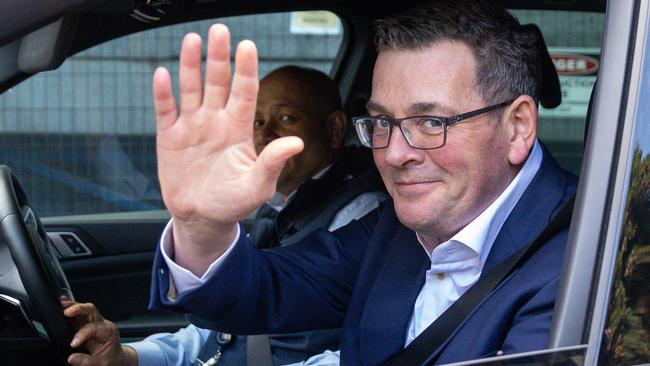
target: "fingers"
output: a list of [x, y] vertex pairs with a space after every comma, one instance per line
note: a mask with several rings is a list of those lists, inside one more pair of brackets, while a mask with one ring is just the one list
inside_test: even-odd
[[76, 304], [76, 302], [68, 300], [60, 300], [61, 303], [64, 309], [66, 309], [71, 306], [75, 304]]
[[202, 85], [201, 66], [201, 36], [191, 32], [184, 37], [181, 50], [179, 72], [180, 112], [173, 97], [171, 78], [167, 70], [159, 67], [154, 74], [153, 86], [154, 102], [158, 130], [162, 131], [171, 127], [178, 118], [179, 114], [190, 114], [196, 112], [203, 106], [212, 109], [226, 108], [227, 115], [236, 121], [247, 124], [246, 128], [235, 130], [248, 131], [248, 124], [253, 120], [256, 106], [257, 93], [259, 88], [257, 49], [252, 41], [243, 41], [238, 45], [235, 58], [235, 72], [230, 86], [230, 36], [227, 26], [217, 23], [210, 28], [208, 42], [208, 55], [206, 63], [206, 77], [205, 90]]
[[269, 187], [274, 189], [269, 192], [269, 197], [273, 194], [279, 176], [287, 160], [293, 156], [301, 152], [304, 147], [303, 141], [299, 138], [295, 136], [290, 136], [274, 140], [265, 147], [261, 152], [253, 169], [253, 173], [252, 181], [259, 182], [261, 187]]
[[259, 87], [257, 50], [253, 42], [246, 40], [239, 43], [236, 51], [235, 62], [235, 69], [229, 98], [226, 106], [226, 110], [230, 117], [245, 125], [240, 129], [233, 125], [233, 130], [251, 132], [250, 126], [254, 118], [256, 106], [257, 95]]
[[95, 348], [97, 344], [110, 342], [115, 344], [119, 344], [119, 337], [115, 326], [112, 322], [106, 321], [99, 322], [86, 323], [84, 326], [77, 331], [72, 340], [70, 346], [76, 348], [92, 339], [94, 341], [89, 344], [91, 351]]
[[64, 310], [64, 316], [70, 318], [73, 325], [76, 330], [80, 329], [86, 323], [91, 321], [90, 317], [85, 313], [81, 314], [85, 316], [78, 316], [80, 311], [79, 309], [73, 310], [66, 310], [71, 307], [79, 304], [74, 301], [72, 301], [62, 297], [60, 300]]
[[70, 365], [77, 366], [88, 366], [93, 365], [93, 358], [91, 355], [79, 353], [74, 353], [68, 357], [67, 361]]
[[92, 355], [85, 354], [79, 353], [74, 353], [68, 357], [67, 361], [70, 365], [77, 366], [86, 366], [109, 365], [126, 365], [128, 364], [119, 360], [99, 358]]
[[77, 302], [71, 301], [73, 300], [68, 299], [68, 297], [64, 295], [63, 295], [59, 297], [59, 300], [62, 305], [63, 308], [65, 309], [71, 306]]
[[181, 114], [188, 113], [192, 113], [199, 109], [202, 103], [203, 97], [203, 89], [201, 71], [201, 47], [202, 43], [201, 38], [197, 33], [188, 33], [183, 39], [180, 56], [179, 75], [179, 85]]
[[71, 318], [79, 316], [85, 317], [88, 322], [100, 321], [104, 319], [96, 308], [92, 303], [87, 303], [83, 304], [82, 303], [74, 303], [67, 306], [65, 306], [64, 313], [65, 316]]
[[172, 126], [178, 117], [178, 113], [176, 103], [173, 95], [171, 77], [169, 73], [165, 68], [159, 67], [154, 73], [152, 86], [154, 99], [154, 106], [158, 130], [163, 131]]
[[227, 27], [222, 24], [216, 24], [210, 27], [208, 41], [205, 82], [203, 105], [209, 108], [216, 109], [221, 109], [225, 106], [230, 88], [230, 35]]

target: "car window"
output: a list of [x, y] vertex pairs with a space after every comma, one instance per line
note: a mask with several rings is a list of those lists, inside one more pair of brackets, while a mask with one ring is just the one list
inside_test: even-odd
[[598, 70], [604, 18], [604, 13], [569, 11], [513, 10], [512, 12], [522, 24], [534, 23], [540, 28], [559, 76], [562, 96], [562, 103], [554, 109], [547, 109], [540, 107], [538, 132], [541, 139], [564, 168], [578, 175], [581, 167], [585, 133], [584, 129], [589, 101]]
[[3, 164], [9, 165], [21, 181], [35, 208], [41, 216], [53, 216], [163, 209], [156, 170], [155, 147], [155, 122], [151, 97], [151, 76], [156, 66], [167, 66], [174, 78], [178, 68], [177, 58], [182, 36], [191, 31], [205, 35], [210, 25], [221, 21], [230, 27], [234, 43], [246, 38], [253, 39], [258, 46], [260, 59], [260, 78], [279, 65], [291, 64], [312, 67], [327, 73], [333, 73], [343, 38], [343, 28], [338, 18], [332, 13], [324, 11], [310, 11], [252, 15], [201, 21], [155, 29], [113, 40], [82, 52], [70, 58], [57, 70], [38, 74], [0, 95], [0, 159]]
[[606, 323], [601, 337], [600, 354], [600, 363], [604, 365], [631, 365], [650, 363], [650, 175], [650, 105], [646, 102], [650, 96], [650, 48], [646, 29], [645, 47], [636, 110], [634, 117], [634, 128], [630, 144], [630, 153], [626, 161], [629, 175], [625, 184], [624, 207], [619, 235], [618, 246], [609, 296]]

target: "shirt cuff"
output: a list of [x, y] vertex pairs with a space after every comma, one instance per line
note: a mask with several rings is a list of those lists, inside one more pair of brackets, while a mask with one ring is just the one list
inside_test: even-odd
[[307, 360], [297, 363], [291, 364], [286, 366], [340, 366], [340, 351], [338, 350], [334, 352], [326, 349], [323, 353], [313, 356]]
[[125, 346], [133, 348], [136, 352], [138, 361], [137, 366], [147, 366], [166, 365], [167, 363], [165, 359], [159, 346], [153, 342], [145, 341], [134, 342], [125, 344]]
[[174, 287], [177, 294], [192, 290], [200, 286], [212, 277], [232, 250], [240, 237], [241, 230], [238, 224], [237, 226], [236, 235], [233, 241], [225, 252], [210, 265], [205, 273], [199, 278], [190, 271], [180, 266], [174, 262], [174, 244], [172, 232], [172, 220], [170, 220], [164, 230], [160, 242], [160, 249], [163, 257], [166, 263], [169, 268], [171, 280], [170, 287]]

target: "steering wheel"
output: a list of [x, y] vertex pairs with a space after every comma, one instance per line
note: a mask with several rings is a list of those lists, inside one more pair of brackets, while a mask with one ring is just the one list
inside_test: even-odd
[[40, 336], [51, 342], [59, 355], [65, 360], [73, 351], [69, 345], [75, 333], [75, 329], [71, 320], [65, 317], [59, 298], [64, 295], [73, 301], [73, 295], [65, 275], [60, 266], [52, 245], [38, 217], [28, 203], [27, 198], [16, 177], [7, 166], [0, 165], [0, 231], [1, 235], [0, 246], [0, 299], [18, 307], [28, 322]]

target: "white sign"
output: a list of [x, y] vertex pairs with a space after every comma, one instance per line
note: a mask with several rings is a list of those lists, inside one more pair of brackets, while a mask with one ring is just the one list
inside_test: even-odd
[[560, 105], [553, 109], [546, 109], [540, 106], [539, 116], [543, 117], [557, 117], [584, 118], [586, 115], [590, 98], [594, 84], [596, 80], [596, 76], [572, 76], [560, 75], [559, 78], [562, 96], [562, 100]]
[[334, 13], [327, 11], [298, 11], [291, 13], [290, 28], [290, 32], [294, 34], [309, 34], [332, 35], [341, 34], [341, 25], [339, 19]]
[[561, 91], [561, 104], [557, 107], [553, 109], [546, 109], [540, 106], [539, 113], [540, 117], [560, 118], [585, 118], [596, 77], [595, 73], [598, 69], [600, 49], [596, 48], [572, 47], [568, 48], [550, 47], [549, 52], [559, 75], [559, 79]]

